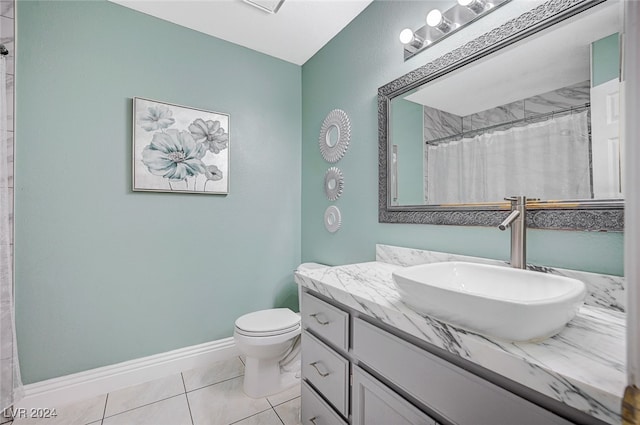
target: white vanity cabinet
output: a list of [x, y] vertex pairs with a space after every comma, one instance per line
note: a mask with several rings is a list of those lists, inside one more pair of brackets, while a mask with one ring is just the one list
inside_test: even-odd
[[313, 425], [327, 424], [344, 425], [431, 425], [444, 424], [477, 425], [515, 424], [522, 425], [568, 425], [573, 423], [420, 347], [378, 326], [374, 320], [337, 303], [324, 299], [305, 289], [302, 298], [301, 311], [303, 328], [302, 345], [302, 423]]

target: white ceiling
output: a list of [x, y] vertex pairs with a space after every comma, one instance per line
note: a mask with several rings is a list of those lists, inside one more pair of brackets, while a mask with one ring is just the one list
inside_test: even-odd
[[611, 4], [595, 7], [555, 27], [524, 40], [485, 58], [424, 86], [404, 99], [462, 116], [465, 116], [590, 79], [590, 43], [621, 30], [620, 8], [618, 3]]
[[159, 18], [275, 57], [301, 66], [338, 33], [370, 4], [372, 0], [285, 0], [276, 14], [267, 13], [241, 0], [110, 0], [115, 3]]

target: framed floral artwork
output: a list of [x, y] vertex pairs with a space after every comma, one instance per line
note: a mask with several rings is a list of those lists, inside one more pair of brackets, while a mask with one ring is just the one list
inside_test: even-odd
[[222, 113], [213, 112], [135, 97], [133, 101], [133, 191], [142, 191], [219, 194], [229, 194], [229, 137], [230, 115]]

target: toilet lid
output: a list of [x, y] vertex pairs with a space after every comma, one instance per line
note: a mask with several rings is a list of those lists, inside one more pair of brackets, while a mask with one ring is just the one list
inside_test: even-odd
[[263, 334], [267, 333], [271, 334], [275, 332], [282, 333], [280, 332], [296, 329], [300, 324], [300, 316], [287, 308], [279, 308], [253, 312], [242, 316], [236, 320], [235, 325], [239, 330], [250, 333]]

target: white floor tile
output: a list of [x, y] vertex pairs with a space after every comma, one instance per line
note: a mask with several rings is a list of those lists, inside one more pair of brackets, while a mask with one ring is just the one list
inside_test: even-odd
[[[12, 425], [85, 425], [102, 419], [105, 407], [106, 395], [96, 397], [71, 404], [60, 406], [50, 406], [51, 409], [55, 408], [56, 416], [51, 418], [38, 418], [34, 417], [28, 418], [16, 418]], [[30, 412], [27, 410], [27, 414]]]
[[271, 408], [266, 398], [253, 399], [245, 395], [242, 389], [243, 378], [239, 377], [187, 393], [193, 419], [195, 425], [227, 425]]
[[267, 397], [268, 400], [272, 406], [276, 406], [300, 396], [301, 392], [301, 388], [300, 384], [299, 384], [291, 388], [280, 393], [272, 395]]
[[277, 414], [284, 424], [285, 425], [301, 425], [300, 417], [301, 405], [300, 401], [300, 397], [294, 399], [279, 405], [274, 408]]
[[237, 356], [231, 359], [214, 363], [207, 367], [195, 369], [183, 372], [184, 381], [187, 391], [191, 391], [197, 389], [243, 375], [244, 371], [244, 365]]
[[271, 409], [258, 414], [242, 420], [238, 422], [234, 422], [233, 425], [282, 425], [281, 421], [273, 410]]
[[180, 373], [163, 378], [130, 387], [109, 393], [105, 415], [107, 417], [129, 410], [172, 397], [185, 392]]
[[151, 404], [116, 415], [104, 419], [103, 425], [190, 425], [192, 424], [186, 397], [186, 395], [182, 394], [177, 396]]

